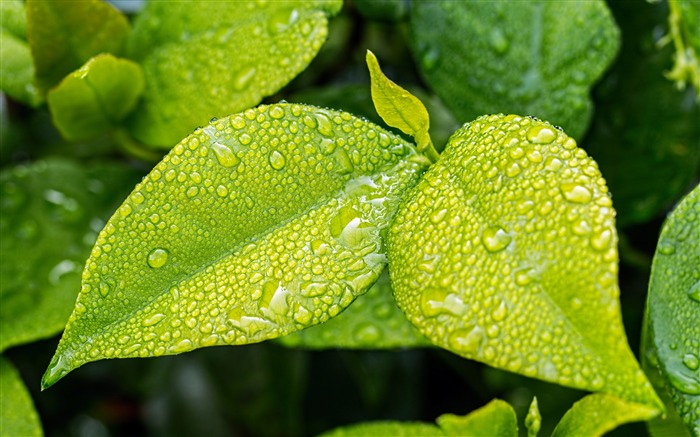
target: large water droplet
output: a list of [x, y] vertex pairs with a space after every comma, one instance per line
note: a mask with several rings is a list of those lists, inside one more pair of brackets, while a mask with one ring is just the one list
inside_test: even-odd
[[560, 190], [562, 194], [566, 200], [575, 203], [584, 204], [590, 202], [592, 198], [592, 194], [589, 189], [583, 186], [572, 183], [565, 183], [560, 185]]
[[272, 151], [269, 155], [269, 162], [273, 169], [277, 170], [281, 170], [285, 166], [286, 160], [284, 156], [280, 152], [276, 151]]
[[336, 148], [335, 153], [334, 151], [333, 156], [337, 164], [336, 172], [342, 175], [352, 173], [354, 166], [347, 153], [343, 148]]
[[153, 268], [159, 268], [165, 265], [168, 259], [169, 253], [167, 250], [160, 248], [156, 248], [151, 251], [148, 255], [147, 261], [149, 266]]
[[270, 116], [275, 119], [280, 119], [284, 117], [285, 113], [284, 109], [282, 107], [278, 106], [274, 106], [270, 111]]
[[236, 156], [230, 148], [218, 142], [214, 142], [211, 147], [216, 157], [218, 162], [223, 166], [229, 168], [234, 166], [240, 163], [240, 159]]
[[689, 298], [695, 301], [696, 302], [700, 303], [700, 281], [698, 281], [689, 289], [688, 294]]
[[319, 113], [315, 116], [317, 123], [317, 128], [320, 133], [325, 136], [329, 137], [333, 135], [333, 131], [331, 123], [328, 116]]
[[476, 353], [484, 340], [485, 334], [482, 328], [476, 325], [472, 330], [464, 329], [459, 329], [448, 336], [448, 343], [451, 348], [461, 353], [464, 353], [470, 355]]
[[165, 314], [155, 314], [152, 316], [147, 318], [142, 321], [142, 325], [146, 327], [154, 326], [160, 322], [165, 318]]
[[688, 369], [693, 370], [697, 370], [700, 366], [700, 360], [697, 355], [696, 355], [692, 353], [687, 353], [683, 358], [683, 363]]
[[512, 240], [512, 238], [503, 228], [496, 226], [489, 226], [482, 232], [481, 239], [482, 243], [487, 250], [493, 253], [498, 252], [506, 248]]
[[676, 370], [675, 371], [671, 370], [667, 375], [668, 379], [675, 388], [681, 392], [690, 395], [700, 395], [700, 381], [692, 376], [686, 374], [680, 371]]
[[527, 135], [528, 140], [534, 143], [539, 144], [548, 144], [556, 139], [556, 135], [555, 131], [551, 128], [546, 126], [537, 125], [532, 127], [528, 130]]
[[591, 245], [595, 250], [599, 251], [603, 251], [608, 249], [612, 240], [613, 232], [609, 229], [605, 229], [600, 232], [596, 233], [591, 239]]

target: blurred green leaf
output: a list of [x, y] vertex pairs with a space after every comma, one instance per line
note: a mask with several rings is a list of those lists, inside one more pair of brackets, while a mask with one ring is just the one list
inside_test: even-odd
[[525, 114], [545, 119], [563, 127], [574, 138], [581, 138], [588, 127], [592, 110], [588, 89], [599, 78], [616, 54], [619, 44], [619, 32], [604, 1], [537, 2], [533, 1], [513, 3], [505, 0], [484, 2], [458, 2], [448, 1], [415, 1], [411, 13], [412, 42], [417, 63], [425, 79], [462, 122], [470, 121], [479, 115], [499, 112]]
[[390, 22], [392, 23], [404, 21], [408, 16], [411, 4], [410, 0], [353, 0], [352, 3], [363, 16], [371, 20]]
[[624, 38], [619, 58], [596, 90], [597, 109], [591, 130], [584, 143], [584, 148], [596, 159], [614, 197], [618, 226], [623, 227], [648, 221], [671, 207], [688, 188], [692, 181], [700, 163], [700, 110], [691, 90], [678, 91], [662, 76], [673, 50], [669, 47], [659, 51], [654, 40], [654, 32], [658, 33], [666, 17], [663, 4], [612, 2], [611, 7], [620, 24]]
[[173, 355], [206, 346], [253, 343], [274, 338], [326, 321], [343, 310], [377, 280], [386, 263], [382, 237], [406, 189], [416, 183], [428, 163], [410, 144], [370, 123], [344, 113], [308, 106], [281, 104], [255, 108], [218, 120], [182, 140], [141, 182], [103, 229], [87, 262], [81, 292], [65, 332], [42, 383], [46, 388], [76, 367], [99, 359]]
[[136, 20], [129, 47], [131, 56], [142, 64], [146, 77], [146, 91], [142, 102], [130, 119], [133, 134], [139, 141], [154, 146], [169, 148], [195, 128], [205, 124], [213, 117], [220, 117], [241, 111], [257, 104], [265, 97], [277, 91], [306, 68], [324, 43], [327, 35], [328, 17], [336, 14], [342, 6], [341, 0], [326, 0], [314, 2], [291, 1], [261, 3], [252, 1], [240, 2], [201, 2], [197, 1], [163, 2], [149, 2]]
[[42, 426], [29, 393], [20, 376], [15, 368], [4, 356], [0, 356], [0, 435], [10, 437], [38, 437], [43, 436]]
[[438, 160], [405, 198], [389, 231], [387, 247], [395, 299], [410, 321], [432, 342], [457, 354], [502, 369], [580, 389], [608, 392], [661, 411], [663, 407], [641, 370], [626, 340], [619, 304], [617, 240], [611, 199], [595, 162], [571, 138], [548, 123], [527, 117], [495, 115], [481, 117], [457, 131]]
[[700, 322], [700, 235], [700, 184], [685, 197], [669, 216], [662, 229], [652, 266], [647, 305], [645, 340], [645, 355], [652, 358], [648, 364], [659, 367], [665, 381], [665, 386], [681, 418], [694, 436], [700, 436]]
[[36, 83], [43, 92], [47, 90], [58, 83], [68, 74], [76, 70], [95, 55], [102, 53], [111, 53], [118, 56], [122, 54], [130, 28], [129, 23], [125, 16], [108, 3], [98, 0], [64, 1], [42, 0], [27, 0], [27, 34], [36, 69]]
[[139, 65], [131, 61], [117, 58], [109, 54], [101, 54], [91, 59], [82, 67], [69, 75], [55, 88], [48, 93], [47, 99], [54, 123], [66, 140], [75, 141], [90, 139], [118, 125], [134, 107], [144, 88], [144, 75]]
[[648, 420], [658, 415], [658, 410], [639, 404], [631, 404], [616, 397], [605, 393], [597, 393], [586, 396], [574, 404], [572, 408], [565, 414], [553, 432], [552, 437], [576, 437], [581, 436], [598, 437], [625, 423], [642, 420]]
[[462, 436], [466, 437], [471, 436], [476, 437], [480, 436], [501, 437], [518, 437], [518, 432], [517, 417], [511, 405], [506, 402], [499, 399], [494, 399], [486, 405], [472, 412], [465, 416], [458, 416], [451, 414], [445, 414], [436, 419], [439, 426], [447, 436]]
[[680, 88], [684, 88], [689, 82], [695, 89], [698, 100], [700, 101], [700, 3], [696, 0], [669, 0], [669, 21], [670, 33], [667, 38], [672, 41], [675, 49], [674, 64], [673, 69], [666, 74], [668, 78], [675, 81]]
[[290, 347], [300, 347], [316, 349], [337, 348], [381, 349], [405, 347], [429, 346], [430, 344], [409, 322], [397, 306], [393, 297], [388, 272], [385, 271], [371, 288], [363, 295], [359, 297], [346, 309], [339, 315], [324, 323], [294, 333], [279, 339], [280, 343]]
[[119, 197], [128, 191], [138, 179], [135, 171], [116, 165], [102, 165], [85, 168], [72, 161], [54, 159], [2, 171], [0, 175], [0, 184], [3, 193], [1, 202], [3, 214], [0, 218], [0, 253], [3, 261], [0, 270], [0, 351], [12, 346], [55, 335], [63, 329], [80, 290], [80, 271], [100, 228], [117, 203]]
[[24, 3], [20, 0], [8, 0], [0, 3], [0, 59], [2, 59], [2, 69], [0, 73], [0, 89], [12, 98], [31, 106], [38, 106], [42, 101], [41, 95], [34, 85], [34, 65], [29, 46], [26, 40], [26, 24]]

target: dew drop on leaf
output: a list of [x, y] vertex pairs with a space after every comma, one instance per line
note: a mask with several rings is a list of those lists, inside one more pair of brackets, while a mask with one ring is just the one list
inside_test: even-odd
[[487, 250], [493, 253], [498, 252], [506, 248], [512, 240], [512, 238], [503, 228], [496, 226], [489, 226], [482, 232], [481, 239], [482, 243]]
[[160, 248], [154, 248], [148, 255], [148, 259], [147, 261], [149, 266], [153, 268], [160, 268], [164, 266], [167, 262], [169, 254], [167, 250]]
[[276, 151], [272, 151], [269, 156], [269, 162], [272, 167], [276, 170], [280, 170], [284, 168], [286, 161], [285, 157], [280, 152]]
[[[232, 150], [228, 147], [218, 142], [214, 142], [211, 147], [215, 155], [218, 162], [223, 166], [229, 168], [234, 166], [240, 163], [240, 159], [236, 157]], [[168, 178], [171, 180], [174, 178], [175, 173], [176, 172], [172, 172], [173, 178]], [[166, 179], [168, 179], [167, 174], [166, 175]]]

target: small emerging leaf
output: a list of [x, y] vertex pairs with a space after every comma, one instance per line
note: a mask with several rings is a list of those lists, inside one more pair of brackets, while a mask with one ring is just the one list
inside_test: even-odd
[[684, 88], [688, 82], [695, 88], [698, 100], [700, 100], [700, 25], [700, 3], [692, 0], [669, 0], [669, 20], [670, 34], [667, 38], [671, 39], [676, 50], [673, 69], [667, 73], [667, 77], [676, 82], [680, 88]]
[[387, 78], [381, 70], [374, 54], [368, 50], [366, 56], [371, 79], [371, 94], [377, 112], [388, 125], [399, 129], [403, 132], [415, 138], [418, 150], [432, 153], [431, 160], [437, 159], [437, 155], [434, 151], [428, 131], [430, 122], [428, 112], [418, 98], [413, 95]]
[[614, 429], [620, 425], [636, 421], [645, 421], [657, 416], [658, 410], [639, 404], [631, 404], [616, 397], [605, 393], [596, 393], [586, 396], [574, 404], [572, 408], [565, 414], [553, 432], [552, 437], [575, 437], [579, 436], [598, 437]]
[[386, 270], [371, 288], [362, 296], [356, 299], [347, 309], [337, 316], [326, 322], [294, 333], [279, 339], [284, 346], [318, 349], [337, 348], [384, 349], [403, 347], [430, 346], [430, 344], [406, 318], [404, 314], [399, 310], [393, 297], [388, 273]]
[[581, 389], [606, 392], [662, 410], [662, 406], [627, 345], [619, 308], [617, 277], [617, 238], [611, 199], [595, 162], [576, 146], [576, 142], [550, 124], [526, 117], [497, 115], [480, 117], [455, 133], [440, 158], [406, 197], [387, 236], [392, 285], [399, 306], [426, 337], [436, 344], [458, 354], [503, 369]]
[[130, 27], [127, 18], [108, 3], [98, 0], [87, 0], [63, 2], [48, 0], [27, 0], [27, 33], [36, 69], [36, 80], [38, 85], [44, 92], [62, 80], [64, 76], [77, 69], [91, 58], [100, 53], [111, 53], [118, 56], [122, 53]]
[[40, 421], [28, 391], [15, 367], [6, 359], [0, 355], [0, 436], [42, 437], [43, 433]]
[[279, 104], [249, 110], [219, 120], [183, 139], [143, 180], [101, 231], [83, 273], [83, 284], [76, 306], [42, 384], [45, 388], [84, 363], [105, 358], [143, 357], [175, 354], [206, 346], [252, 343], [274, 338], [326, 321], [343, 310], [377, 280], [386, 263], [382, 237], [406, 189], [414, 185], [428, 163], [408, 143], [370, 123], [345, 113], [301, 105]]
[[115, 126], [133, 109], [144, 88], [144, 75], [139, 65], [131, 61], [117, 58], [108, 54], [102, 54], [91, 59], [82, 67], [69, 75], [55, 88], [48, 93], [47, 99], [54, 123], [63, 136], [70, 141], [84, 140], [94, 137]]
[[174, 2], [148, 2], [136, 20], [129, 44], [130, 57], [139, 62], [145, 70], [146, 89], [142, 102], [130, 119], [131, 133], [143, 143], [168, 149], [196, 127], [208, 123], [210, 119], [241, 111], [257, 104], [265, 97], [275, 93], [306, 68], [325, 42], [328, 31], [328, 17], [335, 15], [343, 5], [341, 0], [307, 1], [221, 1], [207, 2], [189, 0]]
[[525, 426], [527, 430], [528, 437], [536, 437], [540, 430], [541, 426], [541, 415], [539, 411], [538, 402], [536, 397], [534, 397], [529, 407], [527, 415], [525, 419]]
[[483, 407], [471, 412], [465, 416], [458, 416], [451, 414], [445, 414], [436, 419], [439, 426], [447, 436], [480, 437], [478, 436], [501, 437], [517, 437], [518, 433], [517, 418], [514, 410], [511, 405], [506, 402], [499, 399], [495, 399]]
[[669, 216], [662, 229], [652, 266], [647, 305], [645, 340], [645, 356], [651, 356], [649, 365], [659, 368], [664, 379], [666, 388], [676, 409], [692, 435], [700, 437], [700, 184], [685, 197]]

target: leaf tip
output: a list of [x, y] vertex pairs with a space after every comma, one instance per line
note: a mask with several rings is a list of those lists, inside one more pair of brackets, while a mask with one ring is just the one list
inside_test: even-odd
[[46, 390], [70, 372], [72, 369], [64, 355], [57, 353], [52, 359], [41, 380], [41, 391]]

